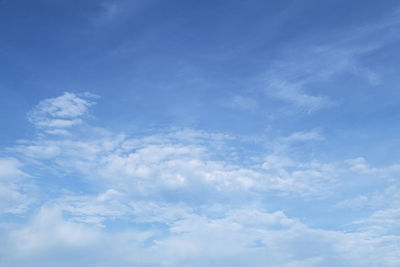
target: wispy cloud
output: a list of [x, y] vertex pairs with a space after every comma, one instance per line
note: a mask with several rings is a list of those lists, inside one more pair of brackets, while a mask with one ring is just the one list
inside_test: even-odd
[[335, 84], [335, 80], [343, 74], [349, 74], [357, 77], [371, 86], [378, 86], [381, 82], [381, 78], [379, 73], [375, 70], [363, 64], [363, 60], [370, 54], [380, 49], [393, 40], [387, 37], [385, 32], [378, 40], [375, 35], [398, 24], [399, 19], [392, 16], [386, 20], [378, 21], [373, 24], [361, 28], [352, 28], [328, 38], [330, 40], [341, 40], [336, 41], [321, 43], [321, 41], [312, 39], [308, 40], [304, 43], [295, 43], [288, 45], [282, 49], [280, 59], [270, 62], [260, 80], [264, 83], [266, 95], [271, 98], [287, 103], [293, 107], [298, 111], [309, 114], [319, 110], [332, 107], [339, 104], [338, 100], [330, 97], [328, 88]]
[[267, 90], [267, 94], [272, 97], [286, 102], [293, 105], [302, 112], [307, 113], [311, 113], [320, 109], [325, 108], [332, 106], [334, 102], [325, 96], [319, 96], [308, 94], [305, 91], [304, 85], [300, 82], [289, 82], [282, 80], [268, 79], [267, 82], [268, 89]]
[[25, 173], [21, 170], [21, 163], [17, 159], [13, 158], [0, 158], [0, 215], [9, 213], [14, 214], [21, 214], [27, 211], [30, 205], [35, 202], [35, 194], [36, 188], [32, 182], [26, 181], [29, 179], [29, 175]]
[[231, 108], [244, 110], [251, 111], [255, 111], [258, 107], [258, 103], [256, 100], [256, 99], [250, 97], [239, 95], [234, 95], [229, 98], [225, 100], [222, 104], [223, 106]]
[[316, 130], [311, 130], [313, 131], [307, 131], [295, 132], [290, 135], [286, 137], [283, 137], [278, 140], [281, 142], [285, 142], [290, 143], [297, 142], [316, 141], [320, 141], [325, 139], [320, 133], [320, 132]]

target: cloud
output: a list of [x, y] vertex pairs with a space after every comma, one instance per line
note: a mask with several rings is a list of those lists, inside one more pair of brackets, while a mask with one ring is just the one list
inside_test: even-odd
[[96, 196], [87, 196], [65, 195], [54, 201], [55, 204], [58, 208], [72, 216], [73, 221], [96, 225], [97, 226], [104, 227], [103, 222], [108, 219], [114, 219], [112, 218], [122, 217], [130, 212], [131, 208], [123, 201], [124, 197], [121, 193], [113, 189], [109, 189], [104, 192]]
[[357, 157], [359, 158], [350, 159], [346, 160], [346, 162], [350, 167], [351, 170], [356, 172], [368, 174], [377, 173], [378, 170], [376, 168], [372, 168], [368, 166], [365, 159], [361, 157]]
[[267, 94], [272, 97], [284, 101], [293, 105], [302, 112], [307, 113], [311, 113], [320, 109], [325, 108], [332, 106], [334, 102], [325, 96], [317, 96], [306, 93], [301, 82], [289, 82], [282, 80], [273, 80], [268, 79], [267, 84], [268, 87]]
[[65, 221], [62, 218], [60, 214], [61, 210], [55, 208], [43, 206], [33, 218], [31, 225], [20, 230], [15, 231], [11, 235], [12, 241], [19, 245], [19, 249], [28, 254], [35, 253], [45, 250], [55, 246], [78, 247], [84, 247], [86, 244], [96, 242], [96, 237], [95, 230], [89, 229], [83, 225]]
[[295, 132], [290, 135], [286, 137], [281, 138], [280, 141], [285, 142], [291, 143], [296, 142], [317, 141], [325, 140], [324, 139], [324, 138], [317, 130], [313, 130], [311, 131], [307, 131]]
[[[221, 193], [228, 195], [232, 192], [241, 192], [248, 194], [263, 192], [270, 194], [290, 195], [294, 194], [308, 198], [329, 196], [337, 184], [340, 173], [337, 164], [319, 162], [313, 159], [309, 161], [294, 157], [293, 150], [298, 143], [325, 140], [318, 130], [295, 132], [272, 142], [272, 151], [267, 153], [258, 160], [250, 161], [245, 165], [232, 156], [237, 154], [242, 144], [230, 136], [218, 133], [211, 133], [189, 129], [174, 129], [157, 131], [141, 136], [113, 133], [87, 125], [87, 131], [91, 132], [90, 138], [75, 138], [64, 136], [50, 140], [41, 138], [23, 141], [11, 150], [32, 163], [40, 165], [40, 168], [63, 175], [68, 173], [88, 182], [99, 181], [106, 187], [128, 195], [140, 194], [147, 197], [177, 191], [184, 196], [196, 195], [205, 190], [211, 199]], [[87, 106], [73, 110], [52, 108], [52, 113], [60, 112], [64, 117], [74, 117], [87, 112]], [[368, 170], [359, 159], [346, 161], [352, 166], [343, 166], [347, 171]], [[386, 173], [395, 172], [396, 166], [388, 167]], [[41, 103], [53, 102], [52, 98]]]
[[[246, 166], [240, 165], [234, 158], [229, 159], [235, 151], [234, 145], [235, 141], [228, 136], [198, 132], [186, 129], [139, 137], [130, 137], [126, 135], [99, 135], [96, 139], [93, 135], [89, 140], [75, 140], [66, 136], [56, 140], [47, 140], [39, 139], [21, 144], [14, 148], [15, 152], [23, 155], [31, 161], [40, 164], [41, 160], [46, 160], [46, 166], [40, 167], [62, 172], [77, 173], [84, 179], [90, 181], [96, 179], [121, 192], [149, 195], [176, 190], [182, 190], [181, 194], [189, 195], [205, 189], [212, 195], [221, 192], [241, 191], [248, 193], [255, 191], [269, 192], [276, 191], [310, 196], [314, 195], [323, 196], [326, 192], [325, 188], [331, 188], [336, 176], [333, 166], [327, 169], [326, 165], [313, 162], [301, 162], [279, 155], [272, 154], [266, 157], [265, 163], [254, 162]], [[282, 146], [287, 147], [297, 142], [304, 142], [323, 139], [317, 131], [298, 132], [277, 141]], [[291, 165], [274, 165], [272, 161], [275, 156], [277, 162], [290, 162]]]
[[300, 112], [310, 114], [320, 110], [333, 107], [339, 104], [338, 100], [334, 99], [330, 96], [329, 91], [332, 85], [339, 86], [336, 82], [338, 77], [344, 74], [350, 75], [373, 87], [378, 86], [381, 82], [380, 73], [364, 63], [366, 58], [372, 53], [383, 48], [389, 43], [393, 41], [393, 36], [388, 29], [398, 24], [398, 14], [390, 16], [381, 21], [377, 21], [361, 28], [351, 28], [346, 31], [324, 37], [330, 40], [341, 40], [339, 41], [321, 43], [321, 39], [315, 40], [311, 38], [304, 43], [292, 43], [282, 50], [279, 59], [269, 62], [268, 66], [257, 82], [262, 83], [261, 87], [268, 97], [287, 104], [287, 109], [292, 110], [296, 113]]
[[[2, 251], [2, 262], [9, 265], [19, 265], [30, 262], [30, 266], [39, 266], [45, 262], [59, 266], [61, 261], [67, 265], [84, 263], [97, 266], [106, 266], [112, 263], [121, 266], [208, 266], [213, 263], [222, 266], [265, 266], [266, 262], [272, 266], [343, 266], [383, 265], [388, 266], [399, 265], [399, 259], [395, 253], [399, 252], [399, 248], [392, 245], [399, 240], [392, 236], [378, 236], [365, 232], [353, 232], [347, 233], [310, 228], [298, 220], [288, 217], [283, 211], [267, 212], [253, 208], [227, 209], [217, 218], [195, 213], [190, 210], [183, 210], [172, 220], [161, 217], [152, 217], [151, 221], [161, 223], [168, 222], [163, 234], [145, 224], [131, 223], [131, 229], [117, 232], [108, 232], [103, 229], [83, 223], [71, 222], [62, 215], [62, 210], [56, 206], [46, 205], [41, 208], [28, 225], [10, 232], [6, 239], [7, 249]], [[146, 213], [151, 213], [155, 205], [148, 205]]]
[[[400, 226], [398, 222], [400, 218], [400, 210], [397, 206], [392, 208], [387, 208], [381, 209], [376, 211], [368, 217], [361, 220], [354, 221], [353, 224], [361, 225], [361, 229], [365, 231], [371, 232], [379, 235], [396, 233], [400, 230]], [[400, 241], [400, 236], [399, 239]]]
[[89, 107], [96, 103], [89, 99], [96, 98], [94, 95], [87, 93], [78, 96], [73, 93], [67, 92], [57, 98], [51, 98], [41, 101], [28, 115], [28, 120], [38, 128], [49, 134], [66, 134], [69, 132], [65, 129], [82, 123], [82, 116], [86, 114]]
[[34, 194], [36, 187], [27, 181], [28, 175], [21, 170], [21, 163], [17, 159], [13, 158], [0, 158], [0, 215], [5, 214], [20, 214], [26, 211], [29, 207], [35, 200]]
[[[346, 209], [352, 212], [362, 210], [369, 213], [367, 216], [353, 221], [349, 225], [378, 235], [389, 234], [396, 235], [400, 226], [398, 222], [400, 214], [399, 206], [400, 204], [400, 184], [396, 181], [381, 189], [382, 185], [380, 185], [368, 192], [364, 192], [350, 199], [342, 200], [337, 204], [337, 208], [342, 209]], [[376, 175], [373, 172], [372, 175]], [[381, 179], [379, 176], [377, 179]]]
[[[370, 167], [362, 157], [331, 163], [295, 156], [293, 152], [298, 144], [325, 140], [318, 130], [296, 132], [274, 139], [270, 150], [251, 154], [245, 162], [232, 156], [249, 147], [244, 142], [226, 134], [186, 129], [155, 130], [146, 134], [123, 134], [85, 125], [87, 136], [74, 135], [74, 127], [66, 127], [71, 134], [54, 136], [50, 138], [35, 137], [29, 140], [23, 140], [6, 151], [14, 157], [0, 159], [0, 185], [15, 193], [16, 198], [6, 194], [5, 213], [22, 214], [28, 219], [19, 224], [0, 224], [0, 257], [6, 266], [38, 265], [117, 266], [265, 266], [266, 262], [272, 266], [358, 266], [373, 265], [398, 266], [400, 262], [397, 230], [398, 208], [397, 186], [391, 179], [400, 169], [397, 165], [378, 168]], [[373, 176], [380, 172], [392, 188], [387, 188], [379, 206], [341, 226], [325, 227], [305, 223], [318, 200], [327, 207], [347, 208], [352, 199], [339, 207], [340, 190], [345, 190], [348, 175], [354, 180]], [[89, 105], [74, 109], [69, 105], [57, 104], [55, 108], [43, 108], [45, 116], [73, 120], [87, 114]], [[26, 190], [28, 176], [21, 168], [35, 174], [35, 181], [43, 194], [33, 194], [31, 190]], [[373, 195], [361, 190], [358, 204], [362, 206], [381, 193], [378, 189]], [[302, 205], [286, 206], [291, 201], [305, 203], [311, 211], [301, 210], [301, 216], [297, 215]], [[55, 99], [51, 99], [40, 103], [53, 103]], [[33, 200], [37, 202], [35, 207], [29, 204]], [[392, 206], [388, 205], [391, 198]]]
[[223, 106], [230, 108], [245, 110], [249, 111], [253, 111], [257, 109], [258, 108], [258, 104], [256, 100], [253, 98], [248, 97], [240, 95], [233, 95], [223, 103]]
[[17, 177], [18, 178], [25, 176], [27, 175], [24, 172], [19, 169], [21, 165], [18, 161], [17, 159], [11, 158], [0, 158], [0, 177], [1, 181], [11, 180], [12, 179]]
[[377, 168], [370, 166], [367, 162], [365, 158], [361, 157], [356, 157], [358, 158], [349, 159], [345, 160], [345, 163], [349, 166], [351, 171], [362, 174], [369, 175], [374, 175], [380, 177], [392, 178], [400, 173], [400, 164], [394, 164], [387, 166], [379, 168]]

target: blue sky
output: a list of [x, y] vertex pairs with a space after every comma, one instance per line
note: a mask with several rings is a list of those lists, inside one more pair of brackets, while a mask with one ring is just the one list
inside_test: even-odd
[[192, 1], [123, 0], [110, 1], [4, 1], [0, 2], [0, 182], [0, 266], [376, 266], [400, 266], [400, 198], [399, 79], [400, 7], [397, 1]]

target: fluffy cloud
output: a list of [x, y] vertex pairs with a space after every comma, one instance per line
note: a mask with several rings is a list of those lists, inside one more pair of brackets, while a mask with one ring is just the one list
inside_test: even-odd
[[[399, 248], [394, 245], [399, 239], [394, 236], [378, 236], [367, 233], [347, 233], [315, 229], [309, 227], [297, 220], [288, 217], [281, 211], [267, 212], [252, 208], [228, 209], [216, 218], [203, 215], [176, 207], [181, 212], [173, 220], [160, 216], [153, 216], [146, 222], [161, 223], [169, 222], [162, 234], [148, 223], [134, 221], [128, 230], [121, 230], [116, 233], [104, 231], [100, 228], [83, 223], [72, 222], [62, 216], [60, 206], [47, 206], [40, 209], [29, 224], [20, 229], [11, 231], [6, 238], [7, 250], [3, 250], [3, 262], [9, 266], [19, 265], [30, 262], [30, 266], [39, 266], [45, 262], [61, 266], [73, 264], [84, 264], [100, 266], [106, 266], [111, 263], [121, 266], [207, 266], [214, 263], [220, 266], [263, 266], [267, 264], [273, 266], [343, 266], [356, 266], [375, 265], [396, 266], [400, 263], [397, 256]], [[146, 206], [150, 213], [160, 211], [164, 213], [156, 204]]]
[[78, 96], [72, 93], [67, 92], [60, 96], [55, 98], [51, 98], [41, 101], [34, 110], [31, 111], [28, 115], [28, 120], [38, 128], [43, 130], [47, 133], [54, 134], [64, 134], [69, 133], [64, 129], [82, 123], [81, 117], [85, 114], [90, 106], [94, 104], [94, 102], [90, 100], [96, 96], [88, 93]]
[[[87, 137], [78, 134], [70, 127], [55, 124], [37, 125], [43, 130], [68, 128], [70, 134], [44, 138], [40, 136], [20, 142], [6, 151], [14, 157], [0, 159], [0, 191], [5, 197], [0, 204], [4, 214], [23, 214], [29, 219], [21, 224], [0, 224], [0, 240], [3, 245], [0, 255], [5, 266], [37, 265], [50, 264], [56, 266], [84, 265], [107, 266], [111, 265], [128, 266], [265, 266], [355, 266], [375, 265], [396, 266], [400, 263], [397, 229], [398, 210], [396, 197], [397, 186], [391, 177], [399, 171], [397, 164], [379, 169], [372, 167], [362, 158], [332, 163], [301, 159], [292, 155], [293, 147], [307, 142], [324, 141], [323, 137], [318, 130], [297, 132], [271, 141], [271, 149], [251, 156], [243, 162], [237, 158], [244, 141], [225, 134], [185, 129], [160, 130], [146, 135], [133, 135], [116, 133], [83, 124]], [[346, 226], [329, 229], [308, 225], [294, 214], [297, 206], [275, 208], [273, 200], [284, 203], [288, 201], [305, 202], [308, 207], [320, 201], [331, 204], [334, 209], [351, 209], [352, 198], [337, 205], [337, 196], [349, 184], [343, 179], [349, 177], [358, 182], [366, 175], [371, 183], [383, 178], [390, 186], [378, 201], [380, 191], [360, 194], [357, 204], [362, 206], [369, 202], [380, 203], [367, 214], [348, 221]], [[91, 104], [82, 98], [67, 92], [59, 98], [44, 100], [31, 114], [40, 110], [45, 118], [70, 120], [81, 119]], [[23, 166], [35, 175], [41, 194], [33, 194], [34, 190], [28, 190], [29, 176], [21, 170]], [[39, 204], [31, 207], [34, 198]], [[396, 199], [389, 205], [390, 199]]]
[[[333, 166], [316, 162], [300, 162], [279, 154], [272, 154], [266, 157], [265, 161], [255, 162], [247, 166], [241, 166], [225, 151], [235, 152], [230, 138], [217, 135], [209, 135], [191, 130], [192, 131], [175, 131], [141, 137], [129, 137], [125, 135], [104, 135], [86, 140], [65, 137], [55, 140], [44, 140], [40, 139], [20, 145], [13, 149], [36, 163], [46, 159], [46, 165], [42, 168], [50, 168], [63, 172], [78, 172], [83, 179], [101, 179], [105, 183], [112, 187], [116, 184], [116, 190], [129, 191], [144, 194], [150, 194], [166, 190], [184, 189], [188, 193], [201, 188], [210, 192], [251, 191], [279, 191], [283, 193], [294, 193], [302, 195], [316, 195], [321, 196], [326, 194], [326, 189], [332, 186], [336, 176]], [[284, 147], [294, 142], [321, 139], [319, 135], [313, 132], [307, 133], [296, 133], [280, 141]]]

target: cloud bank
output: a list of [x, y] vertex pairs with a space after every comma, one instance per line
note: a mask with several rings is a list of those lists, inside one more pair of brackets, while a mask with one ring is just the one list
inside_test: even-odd
[[[238, 158], [243, 140], [221, 133], [213, 133], [191, 129], [166, 129], [139, 135], [113, 132], [86, 124], [82, 124], [89, 136], [83, 136], [71, 126], [84, 122], [83, 117], [94, 103], [87, 99], [87, 95], [80, 96], [72, 93], [66, 93], [59, 97], [44, 100], [28, 114], [29, 121], [37, 125], [38, 137], [20, 142], [7, 150], [12, 157], [0, 159], [0, 205], [3, 221], [0, 226], [2, 249], [0, 255], [2, 266], [41, 266], [46, 263], [55, 266], [87, 265], [104, 266], [114, 265], [125, 266], [359, 266], [373, 265], [398, 266], [400, 262], [397, 229], [398, 210], [394, 205], [385, 207], [400, 186], [390, 178], [399, 173], [397, 165], [380, 168], [369, 167], [364, 158], [349, 159], [339, 162], [328, 162], [300, 160], [292, 155], [294, 146], [311, 142], [324, 142], [324, 138], [318, 130], [297, 132], [274, 139], [272, 150], [261, 152], [247, 159], [246, 164]], [[356, 205], [366, 206], [370, 200], [378, 197], [381, 192], [387, 192], [380, 200], [382, 204], [371, 208], [369, 214], [349, 220], [339, 227], [326, 227], [309, 225], [296, 215], [302, 204], [291, 204], [290, 208], [284, 208], [281, 203], [292, 201], [309, 205], [323, 201], [334, 210], [350, 210]], [[370, 183], [379, 183], [378, 179], [385, 179], [387, 186], [380, 191], [366, 190], [356, 199], [341, 200], [352, 185], [344, 181], [351, 175], [363, 180], [367, 174]], [[67, 135], [54, 135], [53, 130], [67, 130]], [[6, 223], [4, 217], [13, 222], [22, 217], [23, 223]], [[53, 138], [43, 138], [47, 134]], [[308, 216], [317, 216], [311, 212]]]

